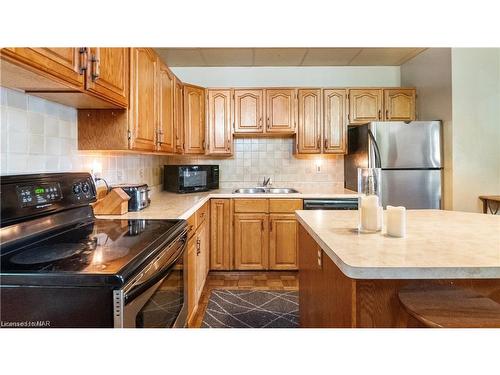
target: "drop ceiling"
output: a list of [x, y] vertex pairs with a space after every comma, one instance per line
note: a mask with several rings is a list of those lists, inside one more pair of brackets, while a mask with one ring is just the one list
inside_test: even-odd
[[194, 66], [198, 67], [245, 66], [398, 66], [422, 52], [426, 48], [155, 48], [164, 61], [171, 67], [185, 67]]

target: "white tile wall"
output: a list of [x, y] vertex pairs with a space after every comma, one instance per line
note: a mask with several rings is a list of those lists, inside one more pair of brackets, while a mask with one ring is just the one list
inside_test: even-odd
[[147, 183], [155, 190], [162, 185], [161, 168], [166, 162], [166, 157], [152, 155], [118, 154], [83, 152], [77, 150], [77, 113], [76, 109], [45, 100], [6, 88], [0, 87], [0, 132], [1, 141], [0, 146], [1, 162], [0, 175], [48, 172], [69, 171], [90, 171], [95, 162], [102, 164], [102, 176], [110, 183]]

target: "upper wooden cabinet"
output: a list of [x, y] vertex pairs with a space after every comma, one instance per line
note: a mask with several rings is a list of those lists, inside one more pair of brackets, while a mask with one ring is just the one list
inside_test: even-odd
[[323, 153], [330, 153], [334, 154], [339, 153], [345, 153], [346, 149], [347, 137], [346, 90], [342, 89], [325, 89], [323, 92]]
[[298, 89], [298, 120], [297, 139], [298, 153], [308, 154], [321, 153], [321, 89]]
[[183, 85], [181, 81], [176, 77], [174, 77], [174, 118], [175, 148], [175, 152], [181, 154], [183, 153], [184, 145], [184, 129], [183, 124], [184, 124], [183, 101]]
[[353, 125], [365, 124], [374, 121], [383, 121], [383, 89], [349, 89], [349, 123]]
[[86, 89], [96, 95], [106, 100], [112, 101], [123, 107], [127, 107], [128, 103], [129, 79], [128, 75], [129, 67], [129, 48], [98, 48], [89, 48], [88, 65], [86, 72]]
[[384, 89], [384, 117], [386, 121], [411, 121], [415, 120], [415, 108], [416, 94], [415, 89], [406, 89], [397, 88], [393, 89]]
[[131, 75], [130, 80], [132, 88], [130, 102], [130, 129], [131, 133], [130, 148], [135, 150], [152, 151], [156, 150], [156, 132], [158, 120], [157, 109], [157, 65], [158, 63], [156, 55], [152, 49], [144, 48], [133, 48], [131, 60]]
[[184, 154], [205, 154], [205, 90], [201, 87], [190, 85], [184, 85], [183, 94], [184, 92]]
[[276, 133], [293, 134], [295, 131], [295, 97], [296, 89], [265, 89], [266, 101], [266, 133]]
[[128, 48], [3, 48], [0, 54], [2, 69], [0, 85], [23, 90], [30, 94], [77, 108], [126, 108], [128, 104], [128, 87], [129, 73]]
[[207, 154], [212, 155], [232, 155], [232, 123], [233, 111], [232, 90], [213, 90], [209, 89], [207, 93], [207, 111], [208, 115], [207, 132], [208, 141], [207, 150]]
[[264, 97], [263, 90], [252, 90], [234, 89], [234, 133], [262, 133], [264, 130], [263, 124], [264, 108]]
[[167, 67], [158, 58], [158, 62], [159, 67], [158, 72], [158, 123], [157, 138], [158, 150], [170, 153], [174, 153], [176, 148], [174, 114], [174, 95], [175, 77]]

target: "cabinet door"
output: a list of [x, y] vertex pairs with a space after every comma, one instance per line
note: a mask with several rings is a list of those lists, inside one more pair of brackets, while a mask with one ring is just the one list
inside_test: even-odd
[[270, 214], [269, 221], [269, 266], [271, 270], [294, 270], [298, 268], [298, 225], [294, 214]]
[[208, 117], [207, 135], [208, 137], [207, 154], [214, 155], [232, 155], [232, 103], [231, 90], [208, 90], [208, 96], [207, 100], [208, 108], [207, 107]]
[[345, 153], [346, 149], [347, 130], [346, 107], [346, 91], [341, 89], [325, 89], [323, 93], [323, 153]]
[[157, 61], [156, 56], [153, 50], [146, 48], [133, 48], [131, 62], [131, 92], [130, 115], [131, 137], [131, 149], [137, 150], [152, 151], [156, 150], [157, 108]]
[[210, 218], [210, 270], [231, 270], [231, 240], [232, 236], [231, 231], [231, 216], [230, 199], [211, 199]]
[[29, 66], [50, 76], [55, 77], [59, 80], [70, 85], [73, 89], [83, 90], [85, 85], [83, 53], [83, 49], [77, 48], [4, 48], [1, 55], [6, 55], [12, 59]]
[[129, 61], [130, 52], [129, 48], [89, 48], [89, 58], [86, 81], [86, 89], [96, 95], [104, 99], [116, 103], [124, 108], [128, 107], [128, 101]]
[[263, 128], [264, 105], [263, 98], [263, 90], [234, 90], [234, 133], [263, 133]]
[[188, 241], [187, 250], [187, 287], [188, 295], [187, 299], [188, 307], [188, 321], [196, 311], [198, 305], [197, 288], [196, 278], [197, 266], [197, 250], [196, 243], [197, 237], [195, 236]]
[[205, 154], [205, 110], [204, 89], [184, 84], [184, 153], [189, 154]]
[[158, 60], [159, 67], [158, 74], [158, 113], [159, 117], [158, 124], [158, 150], [165, 152], [171, 153], [175, 152], [174, 116], [174, 76], [166, 66]]
[[321, 90], [317, 89], [298, 89], [298, 124], [297, 137], [298, 153], [310, 154], [321, 153]]
[[415, 89], [384, 89], [384, 110], [385, 120], [390, 121], [411, 121], [415, 120], [415, 106], [416, 96]]
[[372, 121], [382, 121], [382, 104], [383, 98], [382, 93], [383, 89], [349, 89], [349, 123], [355, 125], [368, 123]]
[[182, 155], [184, 148], [184, 129], [183, 124], [184, 124], [183, 101], [183, 84], [178, 78], [174, 77], [174, 105], [175, 143], [175, 152]]
[[268, 222], [268, 214], [234, 214], [234, 261], [236, 270], [264, 270], [268, 268], [268, 237], [269, 233]]
[[280, 133], [293, 134], [295, 131], [295, 89], [270, 89], [266, 91], [266, 132], [271, 133]]
[[209, 246], [207, 242], [208, 236], [208, 227], [205, 223], [199, 226], [197, 230], [196, 241], [196, 251], [197, 255], [196, 264], [196, 297], [198, 301], [204, 288], [204, 286], [208, 270], [207, 267], [207, 262], [208, 252]]

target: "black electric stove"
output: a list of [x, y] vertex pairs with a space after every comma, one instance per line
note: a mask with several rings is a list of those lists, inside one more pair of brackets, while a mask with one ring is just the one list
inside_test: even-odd
[[[0, 272], [1, 282], [1, 327], [29, 326], [81, 327], [144, 326], [144, 322], [154, 322], [156, 326], [172, 326], [184, 308], [184, 281], [183, 262], [186, 237], [186, 222], [182, 220], [104, 220], [95, 218], [90, 203], [95, 201], [96, 191], [91, 175], [82, 173], [9, 176], [2, 177], [1, 186]], [[172, 306], [169, 317], [151, 308], [160, 297]], [[143, 301], [139, 305], [144, 308], [127, 316], [127, 306], [139, 300]]]

